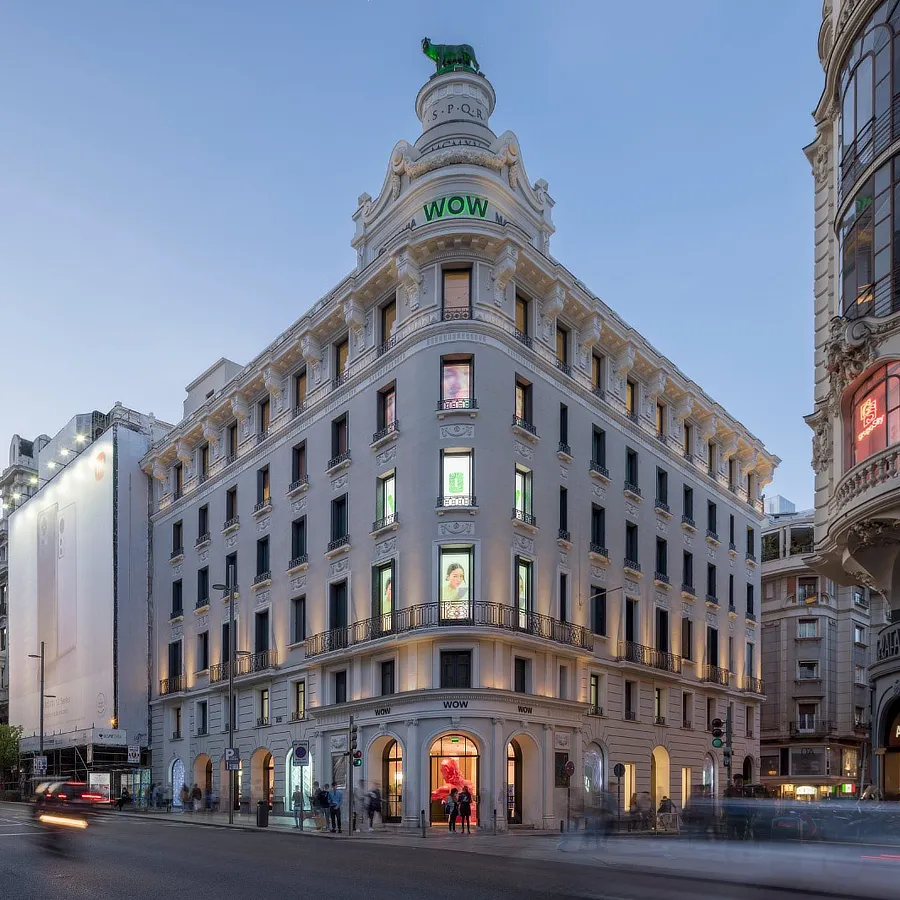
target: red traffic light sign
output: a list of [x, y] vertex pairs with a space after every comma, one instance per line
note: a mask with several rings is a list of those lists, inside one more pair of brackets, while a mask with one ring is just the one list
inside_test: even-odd
[[358, 749], [354, 749], [351, 754], [352, 759], [352, 763], [354, 767], [361, 767], [362, 763], [362, 751]]

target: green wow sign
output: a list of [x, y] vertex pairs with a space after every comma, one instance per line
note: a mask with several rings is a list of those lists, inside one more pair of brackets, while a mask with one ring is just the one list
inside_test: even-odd
[[426, 203], [423, 208], [426, 223], [450, 217], [468, 216], [484, 219], [488, 210], [488, 199], [467, 195], [451, 195]]

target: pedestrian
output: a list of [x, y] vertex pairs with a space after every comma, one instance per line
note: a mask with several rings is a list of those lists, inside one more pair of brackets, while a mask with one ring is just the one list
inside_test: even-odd
[[152, 804], [155, 809], [159, 808], [161, 802], [163, 789], [161, 784], [157, 784], [153, 786], [152, 797]]
[[328, 797], [330, 786], [327, 782], [323, 787], [318, 789], [317, 794], [317, 808], [321, 821], [321, 825], [320, 830], [325, 831], [329, 831], [330, 813], [330, 807]]
[[303, 794], [300, 786], [297, 786], [294, 791], [292, 797], [292, 802], [295, 820], [294, 828], [302, 828], [303, 802]]
[[342, 811], [343, 793], [335, 783], [327, 795], [331, 821], [331, 832], [342, 833]]
[[381, 814], [382, 806], [381, 794], [378, 786], [373, 784], [365, 796], [365, 809], [368, 820], [368, 829], [370, 833], [374, 830], [373, 825], [375, 813]]
[[183, 810], [189, 810], [190, 806], [191, 794], [190, 790], [185, 783], [181, 788], [179, 796]]
[[117, 809], [118, 811], [122, 811], [124, 806], [131, 801], [131, 796], [126, 785], [122, 790], [121, 794], [116, 803]]
[[456, 788], [452, 788], [449, 795], [444, 802], [444, 809], [448, 816], [448, 828], [449, 832], [456, 832], [456, 821], [459, 813], [457, 796], [458, 792]]
[[322, 791], [318, 781], [314, 781], [309, 796], [309, 800], [315, 827], [317, 831], [322, 830], [321, 799]]
[[197, 783], [194, 783], [191, 793], [191, 800], [193, 808], [193, 811], [198, 812], [202, 810], [202, 792]]
[[466, 833], [471, 834], [471, 826], [470, 821], [472, 802], [472, 796], [467, 786], [464, 786], [458, 797], [459, 809], [459, 814], [461, 822], [461, 833]]

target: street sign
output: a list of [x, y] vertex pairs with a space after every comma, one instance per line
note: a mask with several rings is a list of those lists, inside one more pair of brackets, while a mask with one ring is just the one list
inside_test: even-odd
[[294, 741], [293, 748], [292, 761], [295, 766], [309, 766], [309, 741]]
[[620, 763], [615, 765], [613, 772], [616, 778], [621, 779], [625, 774], [625, 766]]
[[240, 756], [240, 752], [238, 748], [226, 748], [224, 751], [224, 757], [226, 769], [228, 771], [239, 771], [241, 762]]
[[127, 749], [127, 764], [140, 764], [140, 747], [135, 745], [129, 745]]
[[564, 768], [564, 772], [567, 777], [574, 775], [575, 769], [575, 765], [573, 761], [570, 760], [566, 762]]
[[47, 771], [47, 757], [45, 756], [35, 756], [33, 759], [33, 773], [36, 775], [45, 775]]

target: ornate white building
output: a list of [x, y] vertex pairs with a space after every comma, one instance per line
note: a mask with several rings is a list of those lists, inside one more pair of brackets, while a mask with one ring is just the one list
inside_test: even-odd
[[[284, 807], [300, 777], [289, 756], [294, 741], [310, 740], [312, 762], [305, 781], [346, 781], [347, 724], [354, 715], [363, 752], [362, 780], [383, 785], [388, 819], [416, 824], [421, 811], [441, 821], [440, 797], [466, 781], [478, 796], [478, 820], [552, 826], [566, 815], [566, 763], [573, 763], [575, 795], [614, 785], [612, 766], [624, 765], [623, 801], [642, 791], [683, 803], [693, 789], [721, 787], [724, 759], [712, 747], [707, 722], [733, 711], [736, 772], [758, 773], [759, 652], [757, 622], [761, 492], [779, 459], [550, 255], [553, 204], [546, 181], [529, 182], [515, 134], [490, 130], [495, 94], [485, 76], [457, 68], [431, 77], [415, 101], [423, 132], [415, 144], [397, 143], [379, 196], [362, 195], [354, 217], [357, 267], [243, 369], [223, 359], [189, 386], [184, 419], [145, 457], [144, 468], [153, 478], [153, 658], [159, 676], [152, 689], [153, 778], [177, 791], [185, 779], [226, 800], [228, 641], [236, 634], [235, 744], [241, 753], [240, 802]], [[228, 596], [213, 588], [236, 567], [238, 621], [229, 627]]]
[[[900, 605], [900, 291], [900, 116], [900, 4], [873, 0], [825, 0], [818, 48], [826, 77], [824, 90], [815, 111], [816, 139], [805, 149], [815, 176], [815, 410], [806, 419], [813, 431], [812, 463], [816, 476], [815, 507], [815, 554], [808, 562], [820, 573], [843, 585], [861, 584], [884, 595], [893, 610]], [[870, 673], [874, 781], [886, 794], [900, 796], [900, 633], [895, 625], [887, 625], [877, 638], [875, 659]]]

